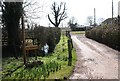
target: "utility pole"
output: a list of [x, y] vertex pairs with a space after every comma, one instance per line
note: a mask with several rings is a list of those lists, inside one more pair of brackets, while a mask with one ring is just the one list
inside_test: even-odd
[[113, 0], [112, 1], [112, 21], [113, 19], [114, 12], [113, 9]]
[[94, 7], [94, 28], [96, 25], [96, 9]]
[[120, 0], [118, 3], [118, 24], [120, 27]]

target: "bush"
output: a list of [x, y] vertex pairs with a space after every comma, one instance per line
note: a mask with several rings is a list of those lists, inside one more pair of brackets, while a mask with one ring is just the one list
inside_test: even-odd
[[120, 40], [118, 39], [120, 36], [120, 31], [118, 25], [112, 24], [114, 25], [105, 25], [101, 27], [97, 27], [90, 30], [86, 31], [85, 36], [86, 34], [86, 37], [90, 38], [99, 42], [107, 45], [115, 49], [120, 51], [119, 47], [120, 45]]
[[[40, 50], [39, 55], [45, 56], [43, 55], [41, 54], [44, 54], [42, 50], [40, 49], [47, 43], [49, 46], [49, 54], [51, 51], [52, 53], [56, 45], [59, 41], [60, 40], [61, 32], [60, 28], [51, 27], [47, 28], [49, 27], [44, 27], [35, 25], [35, 28], [33, 29], [27, 29], [25, 30], [26, 34], [25, 32], [25, 38], [30, 38], [31, 39], [32, 38], [34, 40], [35, 44], [39, 45], [39, 52]], [[8, 51], [10, 48], [6, 45], [7, 46], [2, 46], [3, 49], [1, 50], [3, 51], [2, 55], [3, 57], [7, 57], [14, 56], [14, 54], [13, 54]], [[20, 52], [16, 54], [18, 55], [16, 56], [21, 56], [22, 54], [22, 49], [18, 51]]]
[[[40, 49], [45, 45], [46, 42], [49, 46], [49, 52], [53, 52], [54, 49], [56, 45], [59, 41], [60, 40], [61, 32], [60, 28], [48, 27], [50, 28], [46, 27], [38, 26], [39, 27], [35, 27], [34, 32], [33, 30], [35, 38], [38, 40], [38, 44]], [[29, 33], [28, 32], [28, 34], [29, 34]]]

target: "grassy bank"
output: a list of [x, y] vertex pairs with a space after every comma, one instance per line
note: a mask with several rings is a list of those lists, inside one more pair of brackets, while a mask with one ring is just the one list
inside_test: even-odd
[[[55, 79], [53, 78], [59, 79], [63, 79], [65, 77], [69, 77], [69, 76], [72, 72], [74, 68], [76, 60], [76, 53], [74, 48], [72, 51], [72, 57], [73, 55], [72, 62], [72, 66], [68, 66], [68, 58], [67, 60], [68, 56], [68, 50], [67, 41], [67, 37], [62, 37], [61, 38], [62, 40], [60, 41], [55, 50], [55, 54], [59, 54], [57, 56], [59, 55], [59, 57], [60, 57], [58, 61], [61, 65], [62, 67], [60, 68], [62, 69], [54, 73], [50, 74], [51, 75], [47, 78], [52, 79], [50, 78]], [[64, 38], [64, 42], [63, 42], [63, 38]], [[64, 52], [63, 50], [64, 48]], [[54, 57], [56, 58], [56, 56]]]
[[[17, 58], [19, 59], [14, 59], [13, 57], [5, 58], [3, 58], [3, 71], [2, 73], [4, 77], [2, 78], [5, 79], [31, 79], [35, 80], [44, 79], [63, 79], [65, 77], [69, 77], [69, 76], [72, 72], [75, 65], [76, 59], [76, 54], [74, 48], [72, 51], [73, 58], [72, 59], [72, 66], [68, 66], [68, 49], [67, 42], [68, 38], [67, 37], [62, 35], [61, 38], [61, 39], [55, 48], [54, 53], [49, 54], [44, 57], [39, 57], [38, 55], [38, 61], [42, 61], [44, 63], [41, 65], [39, 65], [32, 68], [25, 68], [24, 64], [22, 67], [23, 61], [22, 57]], [[22, 66], [15, 71], [16, 72], [10, 73], [10, 72], [16, 68], [19, 66]], [[30, 57], [29, 60], [32, 61], [33, 61], [34, 57]], [[6, 75], [7, 74], [9, 75]], [[5, 75], [7, 76], [4, 76]]]

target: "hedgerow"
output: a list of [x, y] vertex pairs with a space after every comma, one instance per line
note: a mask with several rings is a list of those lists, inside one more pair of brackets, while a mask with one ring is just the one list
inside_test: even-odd
[[120, 45], [120, 39], [119, 41], [120, 33], [119, 26], [116, 24], [113, 24], [109, 25], [105, 25], [94, 28], [90, 30], [87, 30], [85, 34], [86, 36], [87, 37], [97, 41], [104, 44], [108, 45], [108, 46], [120, 51], [119, 47]]
[[[59, 28], [53, 27], [49, 27], [37, 26], [38, 25], [34, 26], [34, 30], [33, 28], [29, 29], [25, 29], [25, 38], [32, 39], [32, 40], [35, 39], [34, 42], [34, 44], [39, 46], [39, 55], [42, 54], [42, 56], [44, 52], [42, 51], [41, 50], [42, 47], [47, 43], [49, 46], [49, 53], [53, 52], [54, 49], [57, 43], [59, 42], [61, 34], [61, 29]], [[11, 53], [9, 53], [8, 49], [9, 51], [9, 49], [7, 45], [5, 47], [2, 43], [2, 57], [6, 57], [15, 56]], [[18, 53], [17, 56], [21, 56], [22, 54], [22, 47], [21, 50], [20, 49]], [[22, 40], [22, 33], [20, 34], [21, 36], [20, 35], [21, 38], [21, 42]], [[21, 44], [22, 46], [22, 43]]]
[[[45, 44], [46, 42], [49, 46], [49, 52], [53, 52], [54, 49], [56, 45], [59, 41], [60, 40], [61, 32], [60, 28], [52, 27], [47, 27], [37, 26], [34, 28], [35, 29], [31, 31], [34, 32], [34, 38], [38, 39], [37, 40], [37, 45], [38, 43], [40, 50]], [[28, 32], [27, 33], [29, 37], [31, 37], [33, 36]]]

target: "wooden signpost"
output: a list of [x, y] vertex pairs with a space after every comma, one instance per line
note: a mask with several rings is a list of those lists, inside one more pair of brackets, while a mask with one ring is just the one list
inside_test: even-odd
[[25, 28], [24, 21], [24, 17], [23, 15], [21, 19], [22, 25], [22, 48], [23, 54], [24, 64], [26, 65], [27, 62], [28, 64], [28, 57], [29, 51], [35, 51], [35, 60], [37, 60], [37, 52], [39, 48], [38, 45], [32, 45], [28, 46], [30, 45], [26, 46], [25, 37]]
[[24, 64], [26, 64], [26, 57], [25, 44], [25, 29], [24, 20], [24, 16], [23, 14], [21, 18], [22, 26], [22, 48], [23, 54]]

